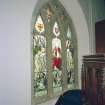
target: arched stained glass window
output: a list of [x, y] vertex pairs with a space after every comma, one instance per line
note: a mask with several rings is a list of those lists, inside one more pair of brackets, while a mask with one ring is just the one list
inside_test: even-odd
[[62, 53], [61, 55], [62, 50], [61, 46], [60, 33], [59, 27], [57, 23], [58, 22], [55, 22], [53, 27], [53, 31], [52, 46], [52, 68], [53, 72], [52, 70], [53, 74], [53, 88], [54, 92], [61, 91], [62, 89]]
[[33, 85], [32, 84], [33, 90], [33, 94], [35, 98], [38, 102], [43, 101], [56, 95], [58, 95], [65, 91], [66, 90], [75, 88], [76, 80], [75, 80], [77, 69], [77, 44], [75, 34], [73, 33], [71, 20], [68, 14], [65, 9], [58, 0], [49, 0], [47, 3], [43, 4], [43, 6], [39, 9], [37, 13], [33, 15], [33, 21], [32, 19], [33, 24], [32, 29], [32, 39], [33, 45], [32, 49], [33, 51], [32, 55], [33, 59], [32, 65], [33, 65], [32, 81]]
[[74, 80], [74, 64], [75, 66], [74, 59], [74, 48], [73, 43], [72, 34], [69, 27], [68, 26], [67, 35], [66, 45], [67, 55], [67, 76], [68, 80], [67, 78], [68, 88], [73, 88]]
[[34, 76], [33, 80], [34, 78], [34, 88], [35, 96], [39, 97], [38, 96], [46, 95], [47, 93], [47, 76], [46, 61], [46, 38], [44, 32], [45, 32], [44, 25], [43, 21], [40, 15], [38, 15], [34, 26], [35, 30], [39, 33], [34, 33], [33, 40], [33, 64]]

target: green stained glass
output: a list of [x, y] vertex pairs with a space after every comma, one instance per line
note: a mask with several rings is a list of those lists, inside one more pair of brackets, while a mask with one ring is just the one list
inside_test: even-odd
[[33, 37], [33, 61], [34, 77], [34, 81], [33, 79], [34, 85], [34, 90], [35, 96], [42, 96], [47, 94], [47, 77], [46, 62], [46, 40], [45, 36], [41, 34], [44, 30], [44, 26], [41, 16], [38, 16], [37, 21], [36, 19], [35, 28], [37, 32], [38, 30], [39, 34], [35, 34]]
[[47, 92], [47, 77], [46, 62], [46, 38], [43, 36], [39, 35], [35, 35], [33, 40], [34, 40], [33, 55], [33, 61], [34, 65], [33, 63], [34, 69], [34, 83], [35, 87], [34, 85], [34, 91], [36, 96], [39, 95], [41, 96], [46, 94]]
[[53, 70], [53, 90], [54, 92], [58, 92], [62, 90], [62, 71], [58, 70]]
[[67, 37], [69, 39], [71, 39], [71, 32], [69, 27], [68, 26]]
[[33, 21], [32, 27], [33, 37], [32, 41], [33, 45], [32, 49], [33, 55], [32, 54], [33, 60], [33, 78], [32, 76], [34, 91], [34, 96], [38, 99], [40, 100], [40, 96], [42, 100], [46, 96], [51, 97], [55, 94], [63, 93], [62, 92], [62, 90], [66, 90], [68, 86], [69, 89], [74, 89], [75, 79], [75, 69], [76, 63], [75, 63], [77, 55], [76, 52], [77, 51], [75, 42], [76, 42], [75, 37], [73, 37], [72, 29], [70, 25], [71, 20], [70, 19], [68, 14], [65, 9], [58, 0], [49, 0], [48, 2], [38, 9], [40, 10], [33, 14], [34, 21], [33, 19], [32, 23]]
[[67, 77], [68, 75], [67, 80], [68, 86], [69, 88], [73, 88], [74, 82], [74, 50], [73, 46], [71, 33], [69, 28], [68, 27], [67, 37], [66, 44], [67, 58]]
[[34, 90], [35, 96], [42, 96], [47, 94], [47, 72], [35, 72], [34, 85]]

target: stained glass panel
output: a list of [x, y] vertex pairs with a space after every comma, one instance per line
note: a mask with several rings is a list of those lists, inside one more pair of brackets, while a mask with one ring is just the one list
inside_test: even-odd
[[52, 40], [52, 61], [53, 75], [53, 88], [54, 92], [61, 91], [62, 89], [62, 73], [61, 69], [62, 63], [61, 48], [61, 40], [59, 38], [60, 32], [57, 22], [55, 22], [53, 29], [54, 38]]
[[74, 56], [73, 58], [74, 54], [73, 55], [74, 51], [72, 40], [72, 36], [71, 33], [70, 28], [68, 28], [67, 35], [66, 45], [67, 55], [67, 77], [68, 75], [67, 80], [68, 86], [69, 88], [73, 88], [74, 84]]
[[34, 34], [33, 37], [33, 61], [34, 77], [34, 90], [35, 96], [42, 96], [47, 94], [47, 77], [46, 62], [46, 39], [44, 35], [45, 34], [41, 34], [44, 32], [44, 26], [41, 16], [38, 16], [38, 17], [35, 24], [35, 29], [38, 33], [39, 31], [39, 34]]
[[75, 74], [76, 62], [75, 62], [77, 58], [75, 57], [77, 56], [76, 51], [77, 51], [75, 42], [76, 42], [75, 38], [71, 30], [71, 24], [72, 20], [70, 20], [69, 16], [65, 9], [58, 0], [49, 0], [48, 2], [38, 9], [40, 10], [36, 12], [33, 15], [32, 28], [33, 36], [33, 48], [32, 46], [33, 54], [33, 79], [34, 91], [34, 95], [40, 104], [40, 96], [41, 98], [42, 99], [47, 97], [47, 96], [51, 98], [54, 94], [57, 94], [62, 93], [62, 90], [66, 90], [68, 86], [69, 89], [74, 89], [75, 79]]

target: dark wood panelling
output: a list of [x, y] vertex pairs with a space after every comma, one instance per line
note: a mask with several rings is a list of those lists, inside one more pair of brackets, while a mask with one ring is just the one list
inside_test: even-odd
[[83, 59], [82, 75], [82, 89], [84, 92], [84, 96], [86, 100], [87, 103], [88, 101], [89, 105], [105, 105], [105, 55], [103, 54], [99, 54], [97, 55], [92, 55], [84, 56]]
[[99, 53], [105, 53], [105, 20], [98, 22], [95, 24], [95, 28], [96, 42], [96, 52]]

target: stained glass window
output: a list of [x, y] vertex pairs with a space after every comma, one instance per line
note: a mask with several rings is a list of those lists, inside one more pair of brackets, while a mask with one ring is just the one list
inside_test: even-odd
[[73, 88], [74, 82], [74, 60], [73, 55], [74, 57], [74, 51], [72, 39], [72, 34], [69, 27], [68, 26], [67, 35], [66, 45], [67, 55], [67, 79], [68, 87]]
[[42, 6], [36, 14], [34, 13], [33, 17], [32, 36], [33, 48], [32, 46], [33, 54], [32, 52], [33, 60], [33, 77], [32, 75], [33, 84], [34, 96], [41, 101], [40, 98], [42, 99], [46, 97], [50, 97], [49, 98], [53, 96], [63, 92], [65, 90], [70, 89], [74, 89], [75, 87], [75, 81], [76, 71], [77, 65], [75, 61], [77, 61], [77, 48], [76, 37], [72, 30], [71, 24], [71, 20], [68, 14], [65, 9], [58, 0], [49, 0], [47, 3]]
[[33, 61], [34, 77], [34, 88], [35, 96], [41, 96], [47, 94], [47, 77], [46, 62], [46, 39], [44, 35], [44, 30], [45, 32], [44, 25], [44, 24], [40, 15], [37, 17], [37, 19], [35, 25], [35, 31], [39, 32], [37, 33], [39, 34], [34, 34], [33, 37]]
[[62, 55], [61, 54], [62, 50], [61, 45], [61, 41], [59, 37], [60, 35], [60, 31], [57, 23], [56, 21], [53, 27], [53, 32], [54, 36], [52, 40], [52, 57], [53, 55], [52, 60], [53, 75], [53, 86], [54, 92], [56, 92], [62, 90], [62, 69], [61, 71], [62, 63]]

